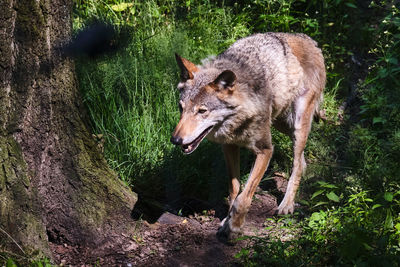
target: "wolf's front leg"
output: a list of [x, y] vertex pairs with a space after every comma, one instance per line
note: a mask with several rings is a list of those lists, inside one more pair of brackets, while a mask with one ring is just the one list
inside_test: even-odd
[[230, 144], [224, 144], [223, 143], [222, 148], [224, 155], [227, 169], [229, 178], [230, 179], [229, 188], [229, 194], [228, 199], [229, 209], [231, 209], [234, 202], [239, 192], [240, 188], [240, 184], [239, 180], [240, 176], [240, 149], [238, 146]]
[[252, 198], [260, 181], [264, 174], [268, 166], [270, 159], [272, 155], [272, 148], [270, 149], [264, 149], [259, 153], [257, 155], [256, 160], [244, 189], [234, 201], [232, 207], [231, 207], [227, 217], [223, 220], [219, 229], [218, 228], [217, 236], [220, 241], [225, 242], [229, 240], [231, 232], [235, 233], [240, 232], [246, 216], [252, 201]]

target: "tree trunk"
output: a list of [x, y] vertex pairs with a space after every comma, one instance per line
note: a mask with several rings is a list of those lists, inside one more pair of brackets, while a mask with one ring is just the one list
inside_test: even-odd
[[0, 171], [0, 248], [19, 253], [25, 252], [40, 251], [57, 261], [56, 252], [61, 247], [74, 247], [82, 257], [97, 257], [109, 247], [121, 245], [132, 228], [131, 212], [137, 199], [136, 195], [127, 188], [108, 167], [85, 123], [84, 112], [78, 91], [73, 62], [60, 57], [56, 48], [69, 39], [71, 34], [71, 15], [72, 1], [51, 0], [0, 0], [0, 9]]

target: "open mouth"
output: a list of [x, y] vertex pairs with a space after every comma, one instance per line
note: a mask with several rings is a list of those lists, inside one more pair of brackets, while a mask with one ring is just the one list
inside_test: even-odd
[[201, 142], [207, 135], [211, 130], [213, 126], [210, 126], [199, 135], [195, 140], [190, 143], [186, 144], [184, 144], [181, 146], [183, 154], [189, 154], [193, 152], [198, 146]]

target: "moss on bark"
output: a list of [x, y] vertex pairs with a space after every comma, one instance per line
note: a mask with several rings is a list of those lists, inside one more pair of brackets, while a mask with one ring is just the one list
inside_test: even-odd
[[15, 7], [17, 14], [16, 25], [18, 25], [16, 33], [17, 37], [26, 42], [33, 42], [39, 39], [43, 34], [43, 30], [46, 25], [46, 18], [45, 14], [41, 8], [45, 6], [43, 1], [18, 0]]
[[0, 225], [14, 240], [12, 240], [2, 232], [3, 241], [0, 245], [7, 247], [17, 252], [22, 253], [15, 242], [16, 239], [23, 246], [26, 253], [30, 253], [39, 250], [47, 255], [51, 255], [47, 240], [46, 231], [40, 213], [39, 205], [37, 201], [38, 197], [37, 190], [31, 187], [29, 181], [27, 174], [27, 167], [23, 157], [21, 149], [12, 136], [0, 137], [0, 217]]

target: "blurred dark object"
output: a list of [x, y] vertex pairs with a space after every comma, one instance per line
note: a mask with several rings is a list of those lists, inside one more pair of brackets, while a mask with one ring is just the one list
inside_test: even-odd
[[127, 42], [128, 33], [127, 29], [122, 29], [118, 31], [111, 25], [107, 24], [103, 22], [97, 22], [88, 26], [77, 33], [72, 39], [69, 43], [62, 47], [62, 52], [63, 56], [72, 58], [87, 57], [94, 59], [102, 55], [111, 53], [123, 47]]

